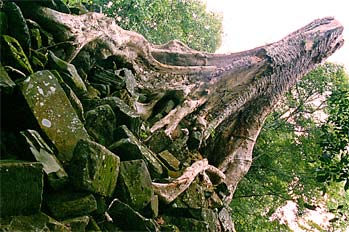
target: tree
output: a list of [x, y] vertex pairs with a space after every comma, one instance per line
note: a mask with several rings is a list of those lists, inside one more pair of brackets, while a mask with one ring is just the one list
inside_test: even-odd
[[[137, 135], [140, 131], [151, 136], [158, 134], [162, 135], [160, 141], [180, 148], [173, 151], [184, 166], [189, 166], [179, 178], [169, 183], [153, 183], [155, 193], [167, 203], [172, 200], [172, 193], [181, 194], [200, 173], [205, 186], [216, 186], [220, 201], [229, 204], [233, 197], [237, 184], [248, 171], [252, 161], [252, 150], [266, 117], [272, 110], [282, 95], [304, 75], [333, 53], [343, 44], [342, 34], [343, 28], [334, 18], [325, 18], [316, 20], [294, 32], [277, 42], [242, 52], [222, 55], [195, 51], [179, 41], [171, 41], [163, 45], [154, 45], [137, 33], [120, 28], [114, 20], [99, 14], [72, 15], [58, 12], [54, 10], [24, 1], [19, 3], [25, 17], [34, 21], [43, 29], [52, 34], [55, 40], [54, 44], [41, 49], [50, 49], [48, 53], [51, 60], [57, 60], [54, 54], [67, 63], [61, 62], [69, 70], [61, 73], [81, 101], [97, 99], [101, 101], [115, 93], [127, 100], [129, 112], [135, 112], [131, 117], [129, 126]], [[123, 84], [123, 97], [117, 90], [112, 93], [95, 81], [96, 73], [110, 74], [121, 77]], [[46, 119], [39, 121], [42, 129], [51, 128]], [[16, 50], [19, 46], [11, 46], [10, 38], [5, 36], [8, 49]], [[69, 157], [64, 157], [56, 144], [63, 161], [69, 165]], [[139, 129], [135, 124], [135, 117], [144, 124]], [[129, 134], [126, 127], [120, 127], [120, 134]], [[97, 75], [101, 80], [114, 83], [115, 79], [109, 80]], [[158, 163], [152, 169], [160, 170], [162, 166]], [[153, 155], [148, 151], [147, 157], [154, 160]], [[33, 70], [23, 70], [28, 76]], [[13, 58], [23, 53], [18, 51]], [[192, 163], [194, 155], [198, 160]], [[24, 68], [17, 63], [16, 68]], [[55, 69], [62, 69], [57, 64]], [[8, 52], [9, 57], [14, 53]], [[69, 77], [68, 72], [74, 73]]]
[[[286, 37], [280, 41], [244, 52], [223, 55], [198, 52], [177, 41], [173, 41], [160, 46], [150, 44], [144, 37], [130, 31], [125, 31], [115, 24], [113, 20], [101, 15], [86, 15], [76, 16], [60, 13], [47, 8], [31, 6], [25, 14], [48, 28], [58, 41], [72, 41], [65, 45], [64, 59], [74, 64], [78, 62], [78, 71], [84, 75], [91, 71], [87, 63], [97, 63], [108, 58], [118, 66], [122, 64], [132, 69], [136, 78], [137, 88], [134, 105], [136, 112], [151, 122], [150, 133], [162, 130], [173, 139], [181, 128], [187, 127], [190, 137], [198, 139], [197, 148], [207, 157], [211, 164], [219, 168], [226, 175], [225, 182], [230, 190], [226, 199], [229, 203], [238, 183], [247, 172], [252, 162], [252, 150], [265, 118], [273, 108], [279, 97], [317, 64], [337, 50], [343, 43], [341, 35], [343, 28], [333, 17], [316, 20]], [[159, 109], [163, 98], [173, 100], [175, 105], [169, 113], [160, 119], [154, 118]], [[140, 95], [145, 95], [146, 102], [140, 100]]]
[[[272, 230], [279, 230], [278, 223], [271, 224], [270, 217], [276, 210], [290, 200], [298, 203], [298, 213], [308, 208], [314, 209], [325, 201], [323, 197], [323, 184], [318, 182], [320, 171], [316, 171], [323, 162], [323, 148], [319, 142], [324, 138], [332, 135], [323, 131], [327, 124], [325, 112], [331, 111], [331, 97], [334, 93], [338, 99], [346, 99], [347, 92], [337, 92], [347, 84], [347, 79], [343, 78], [344, 74], [344, 67], [329, 63], [325, 63], [309, 73], [282, 98], [277, 107], [267, 119], [257, 141], [253, 154], [253, 162], [250, 170], [243, 180], [239, 184], [232, 203], [233, 217], [238, 231], [253, 231], [257, 229], [273, 227]], [[345, 195], [334, 195], [334, 189], [341, 190], [332, 182], [336, 179], [328, 182], [333, 192], [327, 195], [326, 203], [333, 202], [342, 202], [335, 206], [328, 206], [329, 211], [339, 206], [346, 208], [344, 201]], [[334, 115], [330, 113], [327, 119], [328, 122], [332, 117], [345, 118], [347, 114], [346, 105], [341, 103], [342, 111], [336, 111]], [[335, 174], [339, 175], [340, 171], [332, 169]], [[339, 119], [336, 123], [342, 122]]]
[[221, 15], [207, 11], [205, 5], [202, 1], [194, 0], [188, 1], [156, 0], [137, 0], [133, 1], [125, 0], [112, 1], [108, 0], [93, 0], [94, 3], [102, 5], [105, 14], [116, 19], [119, 26], [125, 29], [135, 31], [143, 35], [149, 41], [156, 44], [161, 44], [176, 39], [181, 41], [190, 47], [197, 50], [209, 52], [214, 52], [220, 46], [222, 30], [222, 19]]

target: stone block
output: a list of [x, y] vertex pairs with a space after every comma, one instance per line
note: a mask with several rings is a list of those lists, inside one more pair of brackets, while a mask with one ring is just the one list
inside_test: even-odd
[[53, 189], [57, 190], [65, 187], [68, 182], [68, 175], [65, 171], [61, 164], [54, 154], [51, 148], [46, 144], [44, 140], [37, 131], [31, 130], [21, 131], [21, 133], [25, 138], [30, 147], [30, 149], [35, 159], [43, 165], [43, 169], [46, 174], [48, 178], [49, 183]]
[[117, 128], [115, 134], [118, 141], [112, 144], [109, 148], [112, 151], [120, 155], [121, 160], [126, 161], [138, 159], [143, 159], [146, 163], [152, 176], [160, 176], [163, 172], [162, 164], [160, 162], [156, 157], [156, 155], [138, 140], [136, 136], [124, 125]]
[[97, 203], [95, 198], [92, 194], [80, 193], [56, 192], [56, 193], [49, 194], [45, 200], [47, 207], [51, 213], [54, 218], [61, 219], [66, 219], [81, 216], [88, 215], [97, 209]]
[[74, 65], [67, 62], [57, 57], [53, 52], [49, 51], [48, 56], [48, 62], [47, 66], [49, 69], [53, 69], [58, 71], [66, 84], [70, 86], [77, 96], [83, 96], [87, 94], [87, 89], [85, 84], [80, 76], [77, 71]]
[[113, 220], [113, 224], [125, 231], [159, 231], [159, 227], [155, 221], [151, 219], [148, 219], [144, 217], [128, 205], [124, 203], [117, 199], [115, 199], [111, 204], [108, 210], [108, 214], [110, 215]]
[[14, 216], [10, 217], [2, 218], [1, 219], [0, 231], [46, 231], [65, 232], [70, 231], [68, 227], [45, 214], [43, 213], [38, 213], [33, 215], [25, 216]]
[[114, 132], [116, 128], [116, 118], [114, 113], [112, 109], [109, 105], [105, 104], [105, 105], [98, 106], [92, 110], [86, 112], [86, 118], [85, 127], [89, 134], [93, 137], [95, 141], [105, 146], [107, 146], [114, 142]]
[[70, 161], [73, 155], [73, 151], [78, 140], [83, 139], [88, 139], [89, 136], [83, 125], [55, 76], [49, 71], [45, 70], [34, 73], [22, 82], [21, 87], [22, 93], [37, 121], [43, 131], [56, 147], [59, 152], [56, 157], [61, 161], [64, 162]]
[[73, 184], [79, 188], [95, 193], [99, 194], [103, 196], [112, 196], [116, 185], [119, 172], [120, 158], [116, 155], [103, 146], [95, 142], [88, 140], [80, 140], [77, 144], [74, 151], [74, 155], [71, 161], [70, 166], [70, 174]]
[[42, 201], [43, 185], [43, 168], [41, 164], [37, 162], [29, 162], [10, 160], [0, 160], [0, 196], [1, 216], [26, 215], [38, 213], [40, 210]]
[[175, 171], [179, 171], [180, 169], [180, 161], [169, 152], [170, 151], [165, 150], [158, 154], [158, 157], [166, 167], [170, 170]]
[[0, 93], [10, 94], [12, 93], [14, 88], [16, 85], [11, 79], [3, 66], [0, 63]]
[[62, 221], [63, 224], [72, 231], [85, 231], [90, 219], [90, 217], [88, 216], [79, 216], [81, 217], [72, 218]]
[[82, 102], [86, 110], [91, 110], [98, 106], [108, 104], [113, 110], [115, 114], [116, 120], [116, 122], [118, 126], [122, 125], [126, 125], [134, 134], [138, 135], [140, 130], [141, 123], [142, 121], [139, 115], [130, 107], [126, 104], [120, 98], [116, 97], [105, 97], [107, 98], [99, 99], [83, 100]]
[[128, 204], [134, 209], [138, 211], [142, 211], [151, 201], [154, 194], [152, 186], [151, 178], [146, 165], [143, 160], [134, 160], [130, 161], [125, 161], [121, 162], [120, 169], [118, 184], [116, 190], [116, 194], [119, 199]]

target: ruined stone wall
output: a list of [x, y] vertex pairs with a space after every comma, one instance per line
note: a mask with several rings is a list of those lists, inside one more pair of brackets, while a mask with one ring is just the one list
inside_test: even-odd
[[[143, 117], [135, 111], [135, 98], [140, 102], [146, 103], [151, 93], [135, 94], [135, 79], [134, 72], [128, 63], [116, 59], [91, 57], [81, 49], [79, 58], [72, 61], [67, 59], [72, 43], [62, 30], [38, 23], [30, 16], [32, 8], [44, 6], [65, 13], [83, 14], [88, 12], [82, 5], [78, 8], [69, 8], [61, 1], [16, 2], [4, 1], [0, 7], [1, 52], [0, 57], [1, 125], [0, 198], [1, 230], [8, 231], [191, 231], [234, 231], [229, 209], [222, 200], [228, 188], [217, 179], [217, 173], [198, 152], [188, 148], [196, 146], [197, 140], [190, 138], [186, 130], [177, 130], [170, 139], [162, 129], [150, 134], [150, 126], [158, 119], [169, 113], [177, 105], [175, 98], [166, 97], [157, 103], [151, 117]], [[199, 170], [195, 175], [191, 175], [194, 169]]]

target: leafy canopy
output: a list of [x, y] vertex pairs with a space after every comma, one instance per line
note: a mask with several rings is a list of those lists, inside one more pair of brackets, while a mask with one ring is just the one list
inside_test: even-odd
[[[85, 2], [92, 3], [102, 6], [103, 12], [109, 16], [115, 18], [119, 25], [126, 30], [132, 30], [141, 34], [152, 43], [157, 44], [162, 44], [175, 39], [182, 41], [190, 47], [194, 49], [209, 52], [213, 52], [221, 45], [222, 25], [222, 16], [218, 14], [207, 11], [204, 2], [197, 0], [85, 0]], [[70, 4], [74, 4], [74, 0], [70, 0]]]
[[[238, 231], [285, 231], [286, 227], [275, 222], [270, 222], [269, 218], [277, 209], [289, 200], [298, 203], [298, 217], [302, 216], [306, 209], [313, 209], [325, 201], [323, 194], [324, 186], [328, 186], [326, 205], [329, 211], [336, 213], [337, 222], [332, 223], [339, 227], [345, 225], [345, 221], [339, 220], [348, 216], [349, 204], [349, 194], [343, 191], [343, 182], [348, 180], [348, 141], [349, 106], [348, 87], [348, 77], [345, 73], [343, 67], [335, 64], [325, 63], [305, 76], [300, 82], [283, 97], [278, 106], [267, 119], [255, 146], [253, 157], [253, 163], [250, 170], [238, 186], [232, 204], [234, 222]], [[315, 228], [317, 224], [311, 223], [308, 228]]]

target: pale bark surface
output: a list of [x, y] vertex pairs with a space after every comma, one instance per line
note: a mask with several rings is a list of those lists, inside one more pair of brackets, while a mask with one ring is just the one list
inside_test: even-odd
[[[134, 108], [145, 120], [153, 117], [155, 105], [163, 99], [173, 99], [176, 105], [167, 115], [151, 124], [150, 132], [162, 129], [172, 138], [176, 137], [176, 131], [182, 129], [179, 123], [186, 123], [186, 129], [190, 134], [196, 131], [201, 134], [197, 148], [207, 158], [210, 164], [218, 168], [225, 176], [224, 180], [230, 191], [225, 200], [230, 203], [237, 184], [249, 169], [252, 161], [252, 151], [264, 120], [273, 108], [281, 95], [292, 86], [304, 75], [341, 47], [344, 42], [341, 35], [343, 28], [339, 22], [330, 17], [316, 20], [294, 32], [277, 42], [238, 53], [226, 54], [212, 54], [195, 51], [178, 41], [172, 41], [161, 46], [151, 44], [141, 35], [121, 28], [111, 19], [101, 14], [93, 13], [77, 16], [60, 13], [47, 8], [38, 7], [31, 17], [42, 25], [46, 25], [50, 32], [57, 32], [56, 36], [65, 48], [65, 60], [73, 63], [77, 60], [84, 62], [93, 62], [113, 57], [130, 69], [136, 78], [134, 98], [141, 94], [147, 95], [148, 102], [134, 102]], [[82, 64], [77, 68], [81, 76], [89, 71]], [[93, 60], [84, 60], [83, 56], [87, 52]], [[199, 171], [206, 170], [209, 166], [206, 162]], [[197, 171], [185, 175], [195, 178]], [[163, 189], [165, 185], [154, 185]]]

